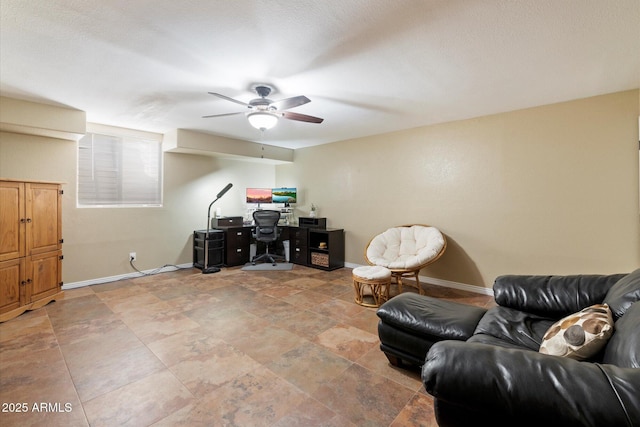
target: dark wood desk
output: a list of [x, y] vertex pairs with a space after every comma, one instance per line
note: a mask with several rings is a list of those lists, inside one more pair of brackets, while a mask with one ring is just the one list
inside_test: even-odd
[[[280, 233], [274, 249], [282, 255], [285, 250], [283, 242], [289, 240], [289, 262], [325, 270], [333, 270], [344, 267], [345, 246], [343, 229], [329, 229], [304, 227], [289, 225], [278, 226]], [[252, 242], [257, 245], [257, 254], [264, 253], [264, 244], [257, 242], [252, 237], [254, 226], [237, 225], [239, 226], [219, 227], [214, 229], [224, 231], [224, 266], [234, 266], [243, 265], [250, 262], [250, 250]]]

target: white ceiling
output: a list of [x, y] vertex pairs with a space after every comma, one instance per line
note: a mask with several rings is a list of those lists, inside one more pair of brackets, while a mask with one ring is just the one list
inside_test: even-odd
[[[0, 5], [0, 89], [3, 96], [68, 106], [86, 111], [88, 121], [161, 133], [182, 128], [290, 148], [296, 148], [609, 93], [640, 87], [640, 0], [180, 0], [1, 0]], [[277, 127], [262, 133], [250, 126], [243, 115], [204, 119], [203, 115], [242, 111], [244, 107], [207, 94], [214, 91], [247, 102], [257, 96], [247, 89], [255, 82], [275, 85], [273, 100], [304, 94], [313, 101], [291, 111], [325, 118], [322, 125], [281, 120]]]

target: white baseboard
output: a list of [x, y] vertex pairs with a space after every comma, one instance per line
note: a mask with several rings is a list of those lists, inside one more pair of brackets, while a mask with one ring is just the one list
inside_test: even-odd
[[[146, 270], [141, 273], [137, 272], [82, 281], [77, 282], [67, 283], [62, 286], [62, 290], [68, 290], [88, 286], [107, 283], [132, 278], [140, 277], [146, 274], [167, 272], [176, 270], [176, 267], [183, 268], [188, 268], [193, 266], [192, 262], [175, 266], [168, 266], [154, 269]], [[423, 276], [419, 276], [421, 282], [451, 288], [492, 296], [494, 290], [487, 288], [451, 281]], [[362, 265], [350, 263], [345, 263], [345, 267], [352, 268], [360, 267]]]
[[486, 295], [493, 296], [493, 289], [472, 285], [456, 282], [440, 279], [423, 276], [419, 276], [421, 282], [427, 283], [439, 286], [447, 287]]
[[99, 284], [102, 284], [116, 281], [126, 279], [141, 277], [145, 275], [166, 272], [175, 271], [179, 268], [188, 268], [193, 266], [193, 263], [187, 263], [174, 266], [167, 266], [159, 268], [142, 271], [142, 273], [136, 272], [113, 276], [105, 277], [70, 283], [66, 283], [62, 286], [62, 290], [66, 290]]
[[[440, 286], [457, 289], [481, 294], [486, 295], [493, 296], [493, 290], [488, 288], [451, 281], [435, 278], [424, 276], [419, 276], [420, 281], [423, 283], [427, 283], [435, 285]], [[358, 264], [345, 263], [345, 267], [352, 268], [356, 268], [362, 266]]]

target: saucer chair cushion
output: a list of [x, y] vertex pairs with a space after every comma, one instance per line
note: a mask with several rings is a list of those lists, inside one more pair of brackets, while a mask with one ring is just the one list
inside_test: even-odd
[[365, 254], [367, 261], [371, 264], [385, 267], [393, 271], [411, 271], [418, 270], [439, 258], [446, 248], [446, 240], [443, 234], [435, 227], [424, 225], [409, 225], [390, 228], [372, 239], [367, 247]]

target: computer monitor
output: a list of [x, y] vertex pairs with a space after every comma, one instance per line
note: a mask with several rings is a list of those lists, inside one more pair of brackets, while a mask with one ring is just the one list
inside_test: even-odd
[[288, 204], [297, 202], [297, 188], [293, 187], [283, 187], [279, 188], [271, 188], [272, 198], [272, 203], [281, 203]]
[[256, 204], [267, 203], [272, 203], [272, 188], [246, 188], [246, 203], [252, 203]]

